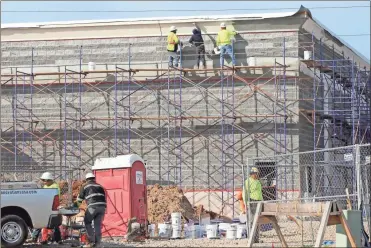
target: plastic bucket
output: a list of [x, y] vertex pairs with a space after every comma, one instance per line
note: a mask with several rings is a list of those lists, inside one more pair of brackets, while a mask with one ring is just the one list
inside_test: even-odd
[[231, 224], [229, 223], [220, 223], [218, 227], [219, 229], [219, 233], [221, 236], [225, 236], [228, 228], [229, 228]]
[[230, 225], [226, 231], [226, 238], [231, 240], [235, 240], [237, 237], [237, 226], [235, 225]]
[[171, 225], [169, 224], [159, 224], [158, 226], [159, 230], [159, 234], [158, 236], [162, 238], [170, 238], [171, 234]]
[[176, 213], [172, 213], [171, 215], [171, 219], [172, 223], [171, 223], [174, 227], [175, 225], [180, 226], [181, 224], [181, 213], [177, 212]]
[[312, 51], [304, 51], [304, 60], [311, 60], [312, 58]]
[[208, 225], [206, 226], [207, 238], [210, 239], [215, 239], [219, 238], [218, 233], [218, 225], [212, 224], [214, 225]]
[[88, 71], [94, 71], [96, 67], [96, 64], [93, 62], [89, 62], [88, 65]]
[[242, 224], [238, 225], [237, 224], [237, 229], [236, 238], [239, 239], [243, 239], [247, 238], [247, 230], [246, 225], [240, 225]]
[[182, 229], [180, 225], [173, 225], [172, 228], [172, 237], [173, 239], [177, 239], [181, 238], [181, 233]]
[[148, 227], [149, 238], [150, 237], [152, 238], [155, 237], [155, 231], [156, 225], [154, 224], [150, 224]]

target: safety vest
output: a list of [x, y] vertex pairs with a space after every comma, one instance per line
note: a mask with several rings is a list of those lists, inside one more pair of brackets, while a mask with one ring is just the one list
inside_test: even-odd
[[177, 44], [179, 43], [179, 40], [176, 34], [172, 32], [170, 32], [167, 39], [167, 50], [172, 52], [176, 51], [175, 49]]
[[54, 183], [49, 186], [45, 185], [44, 186], [43, 188], [47, 189], [48, 188], [54, 188], [58, 189], [58, 193], [60, 198], [60, 189], [58, 184], [54, 182]]
[[220, 46], [227, 45], [231, 44], [231, 38], [233, 38], [236, 33], [235, 31], [230, 31], [226, 29], [222, 29], [224, 30], [219, 31], [217, 38], [217, 46]]
[[259, 180], [249, 177], [247, 180], [246, 178], [243, 189], [244, 194], [243, 192], [244, 203], [248, 201], [248, 197], [247, 190], [250, 189], [250, 200], [253, 201], [263, 200], [262, 191], [262, 186]]

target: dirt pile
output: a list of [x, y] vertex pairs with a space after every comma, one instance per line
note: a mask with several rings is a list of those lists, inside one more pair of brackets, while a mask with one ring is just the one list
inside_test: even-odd
[[147, 193], [148, 215], [148, 219], [150, 223], [162, 223], [171, 219], [171, 213], [176, 212], [180, 212], [185, 220], [197, 220], [198, 218], [196, 215], [195, 209], [184, 195], [182, 190], [175, 186], [161, 186], [157, 184], [152, 186], [147, 186]]
[[[69, 200], [68, 187], [68, 182], [66, 181], [60, 181], [59, 184], [60, 189], [61, 193], [60, 205], [65, 206], [67, 205]], [[84, 183], [84, 181], [73, 181], [72, 186], [72, 193], [73, 195], [72, 200], [75, 201], [79, 194], [80, 188]]]
[[[161, 186], [159, 184], [147, 186], [147, 198], [148, 220], [151, 223], [162, 223], [166, 221], [171, 221], [171, 213], [176, 212], [181, 212], [183, 221], [189, 222], [189, 220], [198, 221], [200, 217], [210, 216], [210, 219], [223, 219], [225, 218], [216, 213], [204, 209], [202, 205], [194, 206], [189, 202], [183, 191], [176, 186]], [[66, 181], [62, 181], [58, 184], [61, 190], [61, 206], [67, 206], [69, 200], [68, 189], [68, 184]], [[84, 181], [74, 181], [72, 186], [73, 200], [74, 202], [78, 196], [81, 187], [84, 183]], [[86, 207], [85, 201], [78, 207], [81, 209], [83, 214]]]

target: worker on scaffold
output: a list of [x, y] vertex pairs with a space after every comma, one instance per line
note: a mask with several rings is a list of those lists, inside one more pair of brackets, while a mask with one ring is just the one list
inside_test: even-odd
[[194, 23], [195, 27], [192, 31], [193, 35], [191, 37], [189, 41], [189, 43], [195, 46], [196, 47], [197, 61], [197, 67], [199, 70], [200, 61], [202, 62], [203, 68], [204, 69], [206, 69], [205, 50], [204, 42], [203, 37], [202, 37], [200, 28], [198, 27], [196, 23]]
[[[263, 200], [262, 187], [261, 183], [259, 179], [259, 171], [256, 167], [252, 167], [251, 169], [249, 178], [246, 179], [243, 186], [243, 194], [242, 194], [244, 202], [246, 206], [250, 206], [250, 210], [249, 208], [248, 211], [251, 211], [251, 215], [252, 217], [250, 221], [252, 220], [256, 212], [258, 202]], [[255, 244], [259, 242], [259, 231], [260, 227], [258, 227], [256, 233], [253, 240]]]
[[229, 54], [232, 60], [232, 65], [235, 66], [236, 64], [235, 56], [234, 55], [232, 45], [232, 40], [234, 40], [234, 36], [238, 34], [238, 32], [236, 31], [231, 31], [226, 29], [226, 27], [225, 23], [221, 23], [220, 26], [221, 29], [218, 34], [216, 42], [218, 47], [220, 51], [220, 67], [222, 68], [224, 65], [224, 57], [225, 53]]
[[[176, 34], [177, 30], [178, 29], [174, 26], [170, 26], [170, 31], [167, 38], [167, 49], [169, 56], [169, 67], [174, 67], [172, 66], [178, 67], [178, 65], [180, 57], [177, 52], [180, 45], [181, 46], [182, 45], [179, 39]], [[173, 66], [173, 61], [175, 62]]]

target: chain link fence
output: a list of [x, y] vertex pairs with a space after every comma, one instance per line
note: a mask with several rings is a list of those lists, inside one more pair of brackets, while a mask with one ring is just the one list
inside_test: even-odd
[[[289, 203], [296, 204], [300, 203], [315, 202], [336, 201], [340, 208], [358, 210], [362, 211], [362, 219], [363, 229], [370, 235], [370, 191], [371, 175], [370, 156], [371, 148], [370, 144], [366, 144], [299, 153], [249, 159], [244, 170], [244, 179], [248, 178], [253, 167], [259, 169], [259, 179], [262, 185], [263, 202]], [[316, 239], [321, 217], [297, 216], [278, 216], [278, 223], [289, 246], [313, 246]], [[253, 246], [266, 245], [274, 243], [280, 244], [278, 237], [270, 224], [263, 224], [259, 230], [259, 240]], [[257, 205], [253, 194], [248, 193], [247, 215], [248, 223], [252, 223]], [[328, 226], [323, 240], [335, 241], [336, 231], [336, 226]]]

